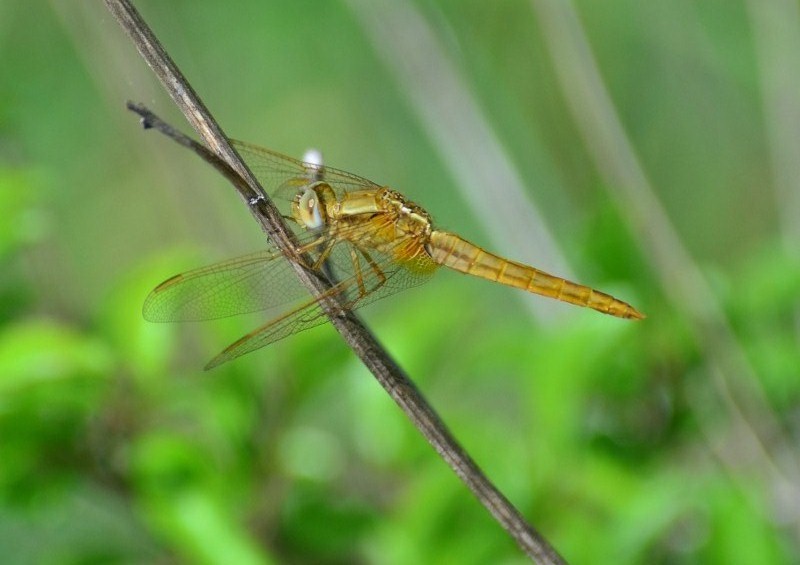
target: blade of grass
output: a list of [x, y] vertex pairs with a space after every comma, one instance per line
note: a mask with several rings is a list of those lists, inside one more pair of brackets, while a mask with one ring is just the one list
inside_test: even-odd
[[[676, 309], [689, 321], [698, 348], [704, 356], [720, 405], [725, 407], [733, 430], [745, 430], [730, 447], [733, 451], [723, 460], [723, 464], [739, 468], [753, 466], [772, 485], [776, 498], [783, 498], [793, 509], [792, 521], [800, 523], [800, 472], [796, 454], [770, 407], [758, 378], [708, 282], [687, 250], [657, 197], [626, 133], [602, 78], [583, 27], [572, 3], [564, 0], [532, 0], [532, 8], [539, 17], [543, 34], [570, 110], [587, 147], [613, 196], [660, 280], [664, 291]], [[707, 419], [699, 417], [701, 423]]]
[[[459, 74], [441, 42], [424, 18], [411, 3], [401, 2], [376, 3], [369, 0], [347, 0], [363, 31], [399, 86], [399, 91], [408, 96], [411, 107], [477, 218], [498, 249], [513, 249], [515, 258], [567, 278], [575, 279], [574, 273], [547, 227], [547, 223], [527, 194], [522, 176], [514, 165], [467, 84]], [[530, 312], [537, 317], [552, 320], [560, 316], [564, 310], [547, 302], [522, 296]]]
[[800, 58], [800, 8], [794, 0], [750, 0], [746, 2], [754, 34], [754, 43], [758, 58], [766, 129], [771, 161], [773, 181], [775, 187], [776, 207], [787, 252], [799, 254], [797, 243], [800, 239], [800, 182], [800, 136], [800, 98], [800, 70], [797, 63]]

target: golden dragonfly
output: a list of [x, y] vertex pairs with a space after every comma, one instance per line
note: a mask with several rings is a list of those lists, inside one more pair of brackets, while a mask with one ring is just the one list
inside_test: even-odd
[[[329, 294], [344, 308], [354, 310], [391, 294], [426, 281], [440, 266], [622, 318], [639, 319], [645, 317], [629, 304], [597, 290], [495, 255], [455, 234], [435, 228], [428, 213], [396, 191], [356, 175], [315, 163], [302, 161], [247, 143], [235, 141], [231, 142], [265, 188], [290, 211], [285, 217], [297, 227], [298, 256], [306, 254], [314, 262], [306, 267], [325, 273], [333, 281]], [[174, 276], [157, 286], [145, 300], [143, 311], [146, 320], [162, 322], [206, 320], [281, 307], [297, 301], [301, 302], [230, 345], [206, 365], [207, 370], [288, 336], [328, 321], [317, 298], [311, 299], [282, 252], [272, 245], [261, 251]]]

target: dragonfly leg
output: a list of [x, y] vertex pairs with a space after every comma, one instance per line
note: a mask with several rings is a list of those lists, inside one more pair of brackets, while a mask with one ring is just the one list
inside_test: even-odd
[[358, 249], [362, 255], [369, 264], [371, 268], [378, 278], [378, 284], [376, 287], [376, 289], [383, 285], [387, 280], [385, 275], [377, 264], [367, 252], [360, 248]]
[[355, 275], [359, 289], [359, 298], [366, 295], [366, 289], [364, 285], [363, 277], [360, 262], [357, 254], [354, 248], [350, 246], [350, 253]]
[[332, 251], [335, 241], [331, 240], [326, 245], [312, 266], [312, 269], [317, 271], [320, 270]]
[[321, 236], [315, 239], [310, 242], [299, 247], [294, 250], [297, 255], [301, 255], [310, 251], [319, 246], [326, 238], [326, 236]]
[[376, 284], [371, 288], [367, 290], [365, 285], [360, 263], [355, 255], [355, 251], [351, 250], [351, 258], [352, 256], [357, 281], [359, 288], [359, 294], [346, 305], [349, 310], [357, 307], [359, 301], [365, 298], [365, 297], [381, 288], [387, 281], [385, 274], [374, 260], [366, 251], [357, 246], [358, 251], [364, 258], [370, 266], [371, 270], [375, 273], [377, 280]]
[[[324, 242], [327, 237], [323, 235], [306, 244], [294, 249], [294, 259], [302, 264], [307, 268], [314, 270], [319, 270], [319, 266], [325, 258], [316, 260], [315, 263], [310, 266], [300, 259], [302, 255], [314, 249]], [[329, 255], [332, 242], [329, 242], [326, 246], [325, 250], [323, 250], [322, 254], [326, 259], [328, 253]]]

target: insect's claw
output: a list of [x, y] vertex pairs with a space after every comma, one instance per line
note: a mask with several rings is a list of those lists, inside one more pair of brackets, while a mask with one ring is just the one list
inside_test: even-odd
[[292, 251], [292, 261], [302, 266], [306, 270], [311, 271], [315, 271], [315, 267], [307, 262], [303, 257], [303, 254], [306, 252], [301, 248], [293, 248]]

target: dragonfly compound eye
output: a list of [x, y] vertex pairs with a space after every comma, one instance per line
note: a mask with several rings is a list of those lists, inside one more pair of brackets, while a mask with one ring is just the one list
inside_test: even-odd
[[325, 222], [323, 216], [322, 205], [315, 190], [309, 188], [301, 195], [298, 205], [298, 212], [301, 220], [305, 227], [314, 230], [322, 228]]

